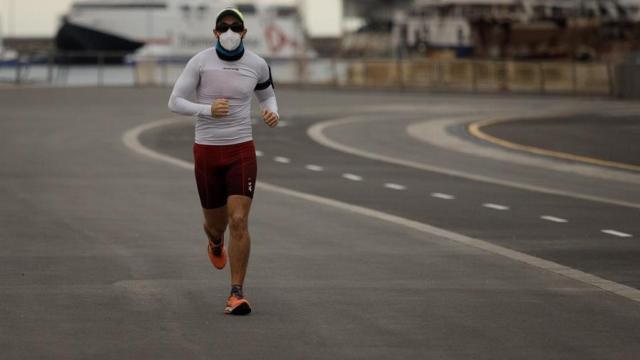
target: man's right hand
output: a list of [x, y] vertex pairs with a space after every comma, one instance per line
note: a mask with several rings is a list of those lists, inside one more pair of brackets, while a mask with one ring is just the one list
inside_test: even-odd
[[227, 116], [229, 113], [229, 100], [225, 99], [216, 99], [211, 106], [211, 110], [213, 117], [217, 118]]

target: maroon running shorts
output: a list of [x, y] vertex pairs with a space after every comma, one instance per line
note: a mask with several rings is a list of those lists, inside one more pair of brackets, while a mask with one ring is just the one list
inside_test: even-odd
[[227, 204], [227, 198], [232, 195], [239, 195], [253, 198], [257, 173], [257, 163], [254, 142], [250, 141], [232, 145], [208, 145], [194, 144], [195, 173], [197, 186], [202, 208], [207, 209], [221, 208]]

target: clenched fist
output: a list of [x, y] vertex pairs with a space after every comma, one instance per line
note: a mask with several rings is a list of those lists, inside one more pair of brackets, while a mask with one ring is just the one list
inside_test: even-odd
[[265, 109], [263, 110], [262, 111], [262, 116], [264, 121], [268, 126], [273, 128], [273, 127], [277, 126], [278, 122], [279, 122], [279, 118], [278, 114], [275, 113]]
[[229, 114], [229, 100], [225, 99], [216, 99], [211, 106], [211, 112], [214, 118], [218, 118], [226, 116]]

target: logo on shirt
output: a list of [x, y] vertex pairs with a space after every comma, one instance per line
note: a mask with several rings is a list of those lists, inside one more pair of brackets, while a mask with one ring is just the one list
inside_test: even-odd
[[240, 69], [239, 68], [223, 67], [223, 70], [229, 70], [236, 71], [240, 71]]

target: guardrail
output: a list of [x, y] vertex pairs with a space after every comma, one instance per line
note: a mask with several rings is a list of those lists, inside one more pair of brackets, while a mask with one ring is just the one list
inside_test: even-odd
[[[314, 85], [368, 89], [379, 88], [419, 89], [448, 91], [532, 93], [547, 94], [604, 95], [617, 95], [616, 64], [538, 61], [499, 61], [477, 60], [406, 60], [372, 59], [319, 59], [272, 60], [271, 64], [275, 80], [281, 84], [309, 86]], [[184, 67], [184, 61], [171, 61], [153, 58], [133, 59], [123, 52], [53, 52], [51, 53], [23, 55], [13, 63], [0, 66], [0, 81], [16, 84], [38, 84], [62, 86], [88, 85], [93, 86], [171, 86]]]
[[77, 85], [93, 85], [102, 86], [107, 84], [105, 72], [110, 69], [133, 69], [135, 63], [123, 60], [130, 54], [125, 52], [69, 51], [67, 52], [53, 52], [20, 54], [17, 58], [0, 64], [0, 82], [11, 83], [18, 85], [29, 84], [64, 85], [75, 85], [73, 81], [69, 83], [69, 76], [71, 69], [76, 70], [82, 79]]

